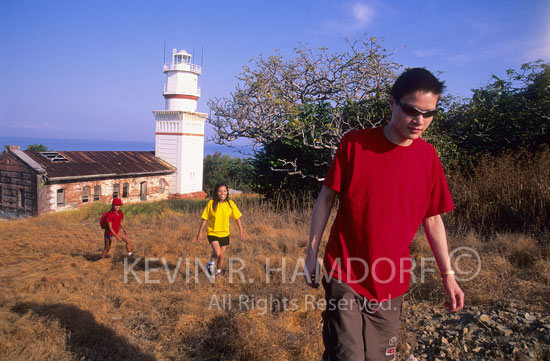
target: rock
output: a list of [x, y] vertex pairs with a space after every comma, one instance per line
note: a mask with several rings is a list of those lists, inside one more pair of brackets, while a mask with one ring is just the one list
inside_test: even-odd
[[466, 335], [469, 331], [470, 330], [466, 327], [464, 327], [463, 330], [463, 334]]
[[479, 347], [477, 347], [472, 350], [474, 353], [478, 353], [480, 352], [482, 348], [478, 346]]
[[485, 323], [489, 323], [491, 320], [489, 316], [485, 314], [482, 314], [479, 318], [479, 320]]
[[449, 344], [448, 340], [444, 337], [441, 337], [441, 343], [449, 345], [447, 344]]
[[434, 338], [430, 336], [431, 337], [425, 337], [420, 339], [419, 342], [425, 345], [431, 345], [433, 343], [434, 339]]
[[241, 190], [237, 190], [230, 188], [229, 187], [229, 192], [228, 192], [230, 196], [233, 196], [242, 195], [243, 192]]
[[513, 331], [512, 331], [506, 327], [502, 325], [498, 325], [497, 328], [505, 337], [508, 337], [512, 335], [513, 333]]
[[528, 313], [525, 313], [525, 319], [528, 321], [535, 321], [536, 319], [536, 317]]

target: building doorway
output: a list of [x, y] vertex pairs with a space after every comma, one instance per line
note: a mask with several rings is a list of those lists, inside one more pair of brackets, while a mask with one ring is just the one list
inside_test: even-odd
[[142, 201], [146, 201], [147, 199], [147, 182], [141, 182], [140, 185], [140, 200]]

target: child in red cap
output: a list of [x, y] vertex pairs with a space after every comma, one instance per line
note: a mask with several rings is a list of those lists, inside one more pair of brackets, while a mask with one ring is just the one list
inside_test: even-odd
[[[105, 247], [102, 253], [102, 258], [106, 257], [106, 256], [110, 249], [111, 243], [113, 237], [117, 239], [118, 241], [126, 243], [126, 247], [128, 254], [128, 256], [132, 256], [131, 245], [131, 239], [127, 236], [127, 232], [122, 222], [123, 216], [123, 212], [121, 211], [122, 201], [118, 198], [113, 199], [111, 211], [107, 215], [105, 220], [106, 226], [104, 235]], [[123, 233], [118, 231], [122, 228]]]

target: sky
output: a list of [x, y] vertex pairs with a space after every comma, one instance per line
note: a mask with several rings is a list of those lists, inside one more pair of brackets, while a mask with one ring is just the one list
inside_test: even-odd
[[[550, 0], [479, 0], [449, 1], [437, 0], [349, 1], [345, 0], [209, 1], [167, 0], [162, 1], [72, 0], [0, 0], [0, 136], [73, 139], [91, 139], [154, 142], [155, 121], [152, 111], [165, 109], [162, 93], [165, 76], [162, 71], [165, 50], [168, 63], [172, 48], [183, 49], [194, 55], [193, 62], [204, 67], [198, 83], [202, 90], [197, 110], [209, 114], [208, 99], [228, 96], [238, 85], [236, 77], [250, 60], [260, 54], [268, 56], [276, 52], [288, 56], [300, 42], [313, 47], [326, 46], [332, 53], [346, 50], [345, 39], [366, 35], [382, 38], [385, 48], [396, 53], [392, 59], [406, 67], [421, 66], [440, 73], [447, 86], [447, 93], [464, 97], [471, 96], [471, 89], [486, 85], [493, 74], [504, 77], [506, 69], [518, 69], [523, 63], [540, 59], [550, 63]], [[207, 123], [206, 138], [214, 133]]]

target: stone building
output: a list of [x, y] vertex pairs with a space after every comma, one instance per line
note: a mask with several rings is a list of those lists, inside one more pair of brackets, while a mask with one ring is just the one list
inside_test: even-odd
[[170, 177], [176, 172], [176, 168], [154, 156], [153, 152], [133, 151], [73, 151], [43, 152], [21, 151], [18, 146], [6, 146], [4, 153], [0, 154], [0, 214], [8, 217], [38, 215], [48, 212], [72, 209], [95, 202], [110, 203], [113, 198], [119, 197], [126, 203], [154, 200], [168, 199], [170, 192]]

